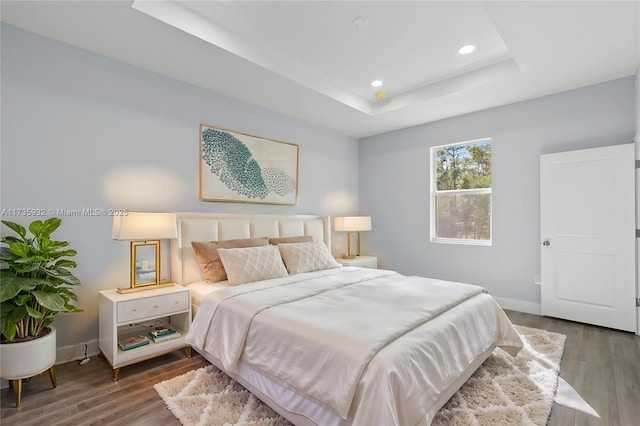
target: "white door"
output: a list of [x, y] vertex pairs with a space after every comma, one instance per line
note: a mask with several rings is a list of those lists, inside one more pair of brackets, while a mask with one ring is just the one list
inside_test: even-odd
[[636, 331], [635, 244], [635, 175], [634, 144], [541, 155], [541, 279], [542, 283], [541, 306], [542, 314], [627, 331]]

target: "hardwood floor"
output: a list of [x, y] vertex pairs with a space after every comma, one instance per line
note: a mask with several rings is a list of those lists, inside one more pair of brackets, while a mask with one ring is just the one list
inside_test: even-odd
[[193, 358], [187, 358], [184, 351], [176, 351], [169, 354], [130, 366], [121, 368], [119, 380], [114, 382], [112, 378], [112, 370], [108, 362], [95, 355], [87, 365], [79, 366], [76, 361], [56, 366], [57, 387], [53, 390], [47, 372], [35, 377], [23, 384], [22, 404], [20, 408], [15, 408], [13, 389], [2, 389], [0, 397], [1, 408], [0, 422], [3, 426], [96, 425], [129, 425], [180, 426], [180, 423], [166, 407], [152, 386], [157, 383], [209, 364], [206, 360], [195, 352]]
[[[183, 351], [177, 351], [167, 355], [121, 369], [119, 382], [112, 381], [111, 368], [105, 360], [94, 356], [89, 364], [81, 366], [74, 362], [56, 366], [58, 388], [52, 389], [47, 373], [33, 378], [23, 385], [22, 407], [15, 409], [13, 389], [3, 389], [0, 393], [0, 422], [1, 426], [98, 425], [128, 425], [179, 426], [180, 424], [166, 407], [153, 388], [153, 384], [209, 364], [206, 360], [194, 352], [194, 357], [188, 359]], [[550, 426], [587, 426], [591, 425], [640, 426], [640, 337], [627, 333], [567, 321], [510, 311], [506, 311], [514, 324], [545, 329], [567, 335], [560, 375], [601, 415], [600, 419], [554, 404], [549, 422]]]
[[548, 424], [554, 426], [583, 426], [600, 425], [623, 426], [640, 426], [640, 336], [629, 333], [562, 320], [510, 311], [506, 311], [509, 317], [514, 324], [543, 329], [565, 334], [567, 338], [561, 365], [560, 376], [580, 394], [600, 415], [600, 419], [569, 408], [554, 404]]

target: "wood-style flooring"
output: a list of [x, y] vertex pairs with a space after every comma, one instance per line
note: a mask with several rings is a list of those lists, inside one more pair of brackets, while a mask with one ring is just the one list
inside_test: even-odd
[[[1, 426], [96, 425], [126, 425], [181, 426], [165, 405], [152, 386], [156, 383], [209, 364], [206, 360], [194, 352], [194, 357], [188, 359], [183, 351], [177, 351], [170, 354], [127, 367], [122, 368], [118, 382], [112, 381], [112, 369], [105, 360], [94, 356], [89, 364], [80, 367], [76, 361], [56, 366], [58, 387], [53, 389], [46, 373], [33, 378], [24, 384], [21, 408], [14, 407], [13, 389], [2, 389], [0, 393], [0, 422]], [[640, 337], [633, 334], [561, 320], [516, 312], [506, 311], [514, 324], [545, 329], [567, 335], [560, 375], [601, 415], [599, 419], [566, 407], [554, 405], [548, 425], [556, 426], [586, 426], [591, 425], [640, 426]]]
[[567, 335], [560, 371], [560, 376], [580, 394], [584, 400], [598, 412], [600, 419], [575, 410], [554, 404], [548, 425], [557, 426], [582, 426], [599, 425], [622, 426], [640, 426], [640, 337], [634, 334], [562, 320], [510, 311], [506, 311], [513, 324], [543, 329]]

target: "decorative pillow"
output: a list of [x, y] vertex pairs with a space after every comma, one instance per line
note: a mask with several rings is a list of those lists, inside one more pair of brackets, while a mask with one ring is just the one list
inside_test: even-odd
[[301, 273], [341, 267], [342, 265], [335, 260], [331, 254], [327, 246], [321, 242], [306, 242], [302, 243], [284, 243], [277, 246], [288, 271], [290, 275]]
[[218, 252], [227, 274], [229, 283], [235, 285], [275, 278], [286, 277], [288, 274], [277, 247], [272, 245], [255, 247], [227, 249], [219, 249]]
[[294, 237], [285, 237], [273, 238], [269, 238], [269, 244], [276, 245], [280, 244], [281, 243], [293, 243], [312, 242], [314, 237], [310, 236], [296, 236]]
[[267, 238], [258, 238], [254, 239], [239, 239], [218, 241], [202, 242], [198, 242], [192, 241], [191, 243], [203, 273], [205, 280], [209, 282], [215, 282], [222, 281], [227, 279], [227, 275], [218, 253], [218, 248], [223, 248], [227, 249], [260, 246], [265, 246], [269, 244]]

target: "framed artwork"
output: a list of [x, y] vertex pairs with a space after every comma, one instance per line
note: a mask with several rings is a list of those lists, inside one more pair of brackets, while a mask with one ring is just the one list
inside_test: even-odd
[[159, 249], [160, 241], [131, 241], [131, 254], [135, 270], [131, 269], [131, 287], [139, 287], [149, 285], [157, 285], [160, 281], [159, 270], [158, 270], [160, 250]]
[[298, 179], [299, 145], [256, 136], [203, 124], [200, 124], [200, 177], [199, 196], [201, 201], [235, 202], [250, 203], [293, 205], [298, 205]]

